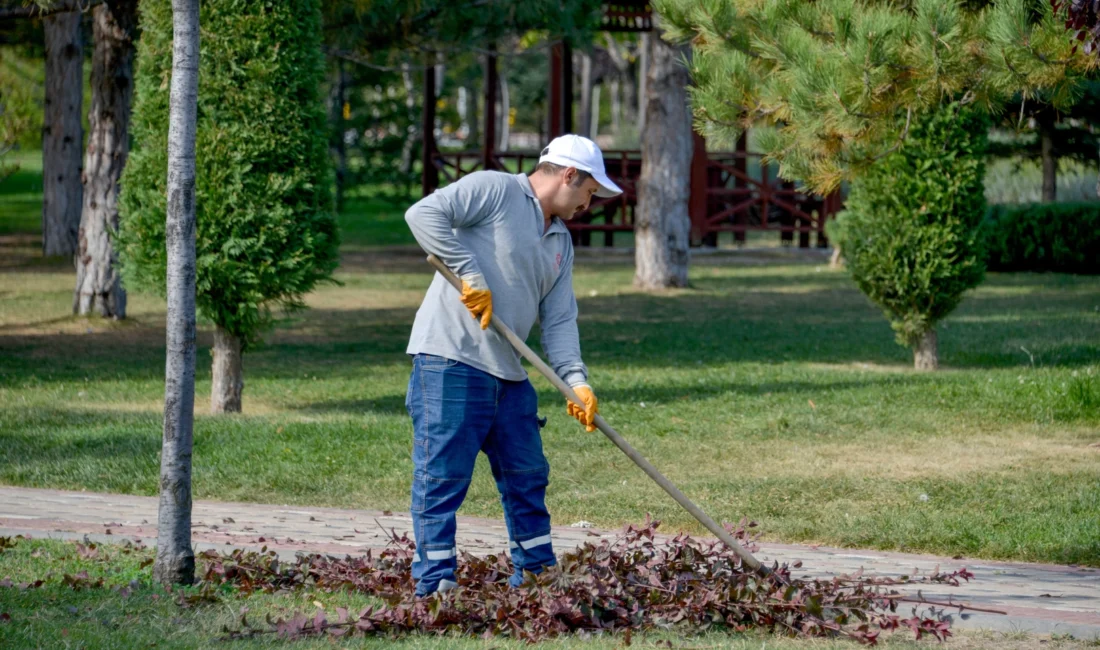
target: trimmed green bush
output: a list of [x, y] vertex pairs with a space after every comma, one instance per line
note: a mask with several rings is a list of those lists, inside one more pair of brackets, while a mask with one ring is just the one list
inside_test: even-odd
[[[338, 264], [338, 234], [332, 210], [326, 119], [320, 91], [323, 75], [320, 0], [207, 0], [201, 4], [201, 49], [196, 146], [197, 256], [197, 305], [201, 315], [216, 325], [215, 369], [220, 351], [238, 357], [272, 323], [276, 310], [302, 308], [304, 294], [330, 276]], [[165, 229], [169, 100], [172, 54], [172, 14], [169, 0], [154, 0], [142, 4], [132, 134], [135, 142], [121, 184], [119, 241], [123, 276], [128, 287], [164, 293], [166, 278]], [[238, 361], [234, 385], [240, 386]], [[215, 393], [220, 377], [215, 371]]]
[[845, 209], [831, 226], [828, 234], [838, 245], [855, 282], [873, 302], [882, 308], [896, 333], [898, 343], [914, 349], [916, 367], [930, 369], [939, 366], [934, 326], [958, 305], [964, 292], [980, 283], [984, 274], [981, 227], [985, 211], [983, 184], [988, 118], [955, 103], [942, 106], [931, 114], [915, 117], [903, 145], [853, 181]]
[[1100, 202], [1083, 203], [1046, 203], [1019, 205], [992, 205], [985, 225], [988, 268], [995, 271], [1034, 271], [1091, 274], [1100, 274]]

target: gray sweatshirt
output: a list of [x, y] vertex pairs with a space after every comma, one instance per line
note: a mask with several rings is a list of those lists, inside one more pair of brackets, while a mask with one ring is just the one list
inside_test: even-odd
[[[562, 221], [555, 217], [544, 233], [544, 215], [527, 175], [482, 170], [468, 175], [416, 202], [404, 216], [421, 248], [439, 258], [471, 287], [491, 289], [494, 314], [525, 340], [537, 318], [541, 325], [542, 347], [556, 373], [570, 386], [587, 382], [587, 369], [581, 359], [577, 323], [577, 306], [572, 285], [573, 249], [570, 234]], [[505, 380], [516, 381], [527, 379], [518, 354], [492, 327], [484, 331], [459, 299], [459, 293], [437, 272], [416, 315], [407, 352], [431, 354], [462, 362]]]

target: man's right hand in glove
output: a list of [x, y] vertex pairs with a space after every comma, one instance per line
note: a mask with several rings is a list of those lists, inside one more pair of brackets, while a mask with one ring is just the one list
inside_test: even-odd
[[460, 299], [475, 319], [480, 319], [480, 325], [482, 330], [488, 329], [492, 316], [492, 296], [482, 276], [476, 275], [462, 281], [462, 290]]

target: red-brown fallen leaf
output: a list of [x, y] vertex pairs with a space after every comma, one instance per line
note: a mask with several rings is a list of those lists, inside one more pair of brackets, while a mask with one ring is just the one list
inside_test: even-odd
[[86, 546], [80, 543], [76, 543], [77, 552], [80, 557], [86, 559], [94, 559], [98, 557], [99, 553], [97, 546], [93, 543], [90, 543]]
[[[238, 549], [205, 562], [201, 569], [203, 589], [231, 583], [242, 590], [281, 594], [303, 589], [312, 594], [349, 590], [370, 595], [388, 604], [379, 610], [365, 609], [353, 620], [337, 609], [337, 621], [327, 620], [323, 612], [299, 613], [289, 621], [268, 621], [268, 627], [243, 626], [226, 632], [230, 639], [274, 632], [285, 638], [322, 635], [384, 635], [390, 639], [410, 634], [447, 632], [487, 638], [506, 634], [532, 643], [564, 634], [620, 633], [627, 640], [631, 630], [653, 628], [674, 623], [687, 632], [713, 629], [716, 624], [728, 630], [768, 629], [812, 637], [840, 635], [871, 646], [878, 638], [868, 625], [888, 629], [899, 626], [896, 599], [882, 596], [898, 584], [955, 584], [972, 576], [964, 570], [904, 580], [859, 576], [843, 581], [794, 580], [786, 565], [776, 567], [772, 578], [743, 572], [735, 555], [718, 541], [695, 540], [683, 534], [671, 540], [655, 538], [658, 522], [648, 520], [642, 525], [628, 527], [619, 538], [591, 541], [559, 558], [561, 562], [514, 590], [507, 585], [513, 568], [505, 554], [482, 557], [460, 554], [457, 573], [459, 588], [439, 596], [416, 600], [410, 571], [416, 545], [406, 536], [390, 532], [390, 545], [380, 552], [339, 558], [317, 555], [299, 555], [294, 562], [281, 562], [274, 551], [251, 552]], [[916, 635], [929, 634], [943, 640], [949, 632], [945, 621], [915, 616], [903, 624]], [[754, 521], [725, 527], [751, 551], [755, 550]]]

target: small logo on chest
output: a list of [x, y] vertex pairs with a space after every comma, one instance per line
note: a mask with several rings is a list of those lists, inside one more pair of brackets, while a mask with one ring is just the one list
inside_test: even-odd
[[555, 273], [560, 272], [563, 256], [559, 251], [556, 255], [554, 267]]

